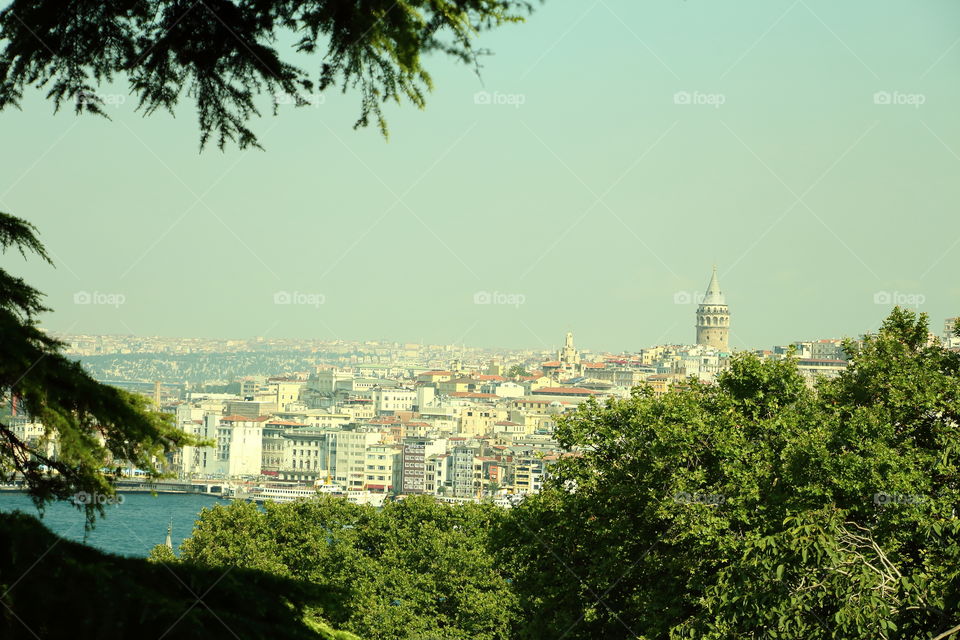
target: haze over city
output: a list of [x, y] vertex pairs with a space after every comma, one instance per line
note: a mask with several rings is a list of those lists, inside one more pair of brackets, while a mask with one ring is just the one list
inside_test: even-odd
[[[11, 266], [48, 295], [44, 327], [68, 333], [222, 337], [263, 336], [465, 344], [510, 348], [554, 348], [556, 337], [571, 329], [584, 347], [616, 352], [692, 340], [692, 311], [716, 263], [731, 307], [731, 347], [744, 349], [824, 337], [856, 336], [876, 328], [895, 302], [929, 313], [935, 330], [960, 308], [956, 269], [960, 220], [952, 211], [960, 193], [960, 129], [954, 116], [960, 95], [957, 3], [741, 2], [737, 11], [705, 2], [545, 2], [528, 22], [484, 34], [481, 76], [440, 57], [428, 58], [436, 86], [424, 109], [388, 106], [389, 142], [373, 128], [352, 131], [359, 98], [332, 90], [315, 106], [297, 109], [286, 103], [252, 124], [266, 150], [198, 152], [194, 116], [188, 103], [171, 116], [140, 117], [123, 85], [102, 89], [112, 121], [53, 111], [39, 93], [26, 93], [22, 111], [6, 111], [0, 122], [4, 153], [0, 159], [0, 210], [16, 212], [35, 223], [58, 268], [33, 262]], [[123, 296], [123, 304], [75, 303], [77, 293]], [[507, 296], [504, 304], [474, 302], [482, 292]], [[274, 302], [286, 291], [292, 304]]]

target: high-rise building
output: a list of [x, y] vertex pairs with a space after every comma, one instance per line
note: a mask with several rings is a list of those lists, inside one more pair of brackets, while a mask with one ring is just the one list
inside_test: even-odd
[[960, 337], [955, 334], [956, 329], [960, 324], [960, 318], [956, 317], [952, 317], [945, 320], [944, 327], [943, 341], [945, 346], [949, 348], [960, 347]]
[[714, 267], [711, 279], [704, 297], [697, 309], [696, 316], [696, 341], [698, 345], [711, 346], [725, 352], [729, 350], [729, 323], [730, 317], [729, 310], [719, 284], [716, 267]]

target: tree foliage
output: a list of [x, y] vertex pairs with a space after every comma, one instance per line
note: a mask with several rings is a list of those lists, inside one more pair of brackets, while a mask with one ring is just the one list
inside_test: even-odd
[[[171, 111], [183, 96], [195, 102], [203, 147], [213, 135], [220, 149], [232, 142], [243, 148], [259, 144], [246, 123], [263, 109], [256, 101], [258, 94], [282, 94], [299, 106], [310, 102], [312, 94], [335, 88], [360, 91], [360, 114], [354, 126], [366, 126], [373, 118], [386, 136], [382, 103], [406, 99], [421, 108], [432, 81], [423, 63], [424, 56], [436, 52], [475, 66], [482, 51], [473, 46], [478, 32], [521, 19], [531, 6], [523, 0], [296, 0], [64, 0], [53, 3], [42, 0], [13, 0], [0, 14], [0, 108], [19, 105], [26, 87], [44, 88], [57, 109], [71, 105], [78, 111], [106, 116], [98, 88], [116, 78], [125, 78], [141, 112]], [[318, 72], [311, 72], [290, 60], [302, 55], [319, 55]]]
[[368, 638], [452, 640], [456, 638], [508, 639], [512, 619], [517, 614], [510, 586], [496, 568], [486, 533], [506, 513], [491, 505], [447, 506], [425, 496], [387, 503], [383, 509], [353, 505], [341, 499], [323, 496], [312, 500], [286, 504], [266, 504], [263, 510], [243, 502], [204, 510], [191, 537], [182, 543], [180, 561], [202, 566], [255, 568], [320, 586], [331, 594], [320, 614], [338, 627]]
[[524, 377], [528, 376], [529, 374], [523, 364], [513, 364], [509, 369], [507, 373], [507, 377], [513, 378], [517, 378]]
[[[38, 325], [37, 316], [47, 310], [42, 303], [42, 294], [5, 270], [0, 271], [0, 395], [16, 403], [20, 411], [44, 426], [44, 436], [35, 442], [20, 436], [11, 425], [0, 422], [0, 479], [11, 480], [16, 477], [24, 480], [38, 508], [53, 499], [68, 499], [81, 493], [91, 496], [109, 496], [114, 494], [112, 479], [102, 471], [120, 464], [132, 464], [154, 477], [162, 475], [163, 454], [196, 440], [175, 427], [170, 416], [154, 411], [146, 398], [98, 383], [85, 372], [79, 364], [61, 355], [63, 344], [47, 335]], [[31, 253], [50, 262], [31, 224], [0, 212], [0, 248], [5, 253], [14, 248], [25, 257]], [[82, 504], [90, 523], [103, 509], [101, 501], [87, 500]]]
[[328, 596], [322, 589], [310, 583], [285, 579], [266, 572], [233, 568], [227, 571], [172, 562], [160, 563], [105, 554], [90, 547], [56, 537], [32, 517], [21, 514], [0, 514], [0, 605], [0, 637], [7, 639], [32, 638], [80, 640], [146, 638], [280, 640], [358, 640], [355, 635], [333, 629], [316, 614], [316, 606]]
[[628, 400], [587, 404], [558, 427], [558, 438], [580, 454], [556, 463], [548, 490], [521, 503], [495, 534], [501, 563], [512, 574], [524, 616], [516, 632], [519, 638], [943, 638], [960, 623], [960, 534], [956, 511], [960, 501], [960, 355], [928, 342], [927, 317], [896, 308], [877, 334], [844, 346], [854, 360], [841, 376], [808, 389], [792, 361], [770, 362], [739, 354], [715, 385], [692, 384], [661, 397], [639, 390]]

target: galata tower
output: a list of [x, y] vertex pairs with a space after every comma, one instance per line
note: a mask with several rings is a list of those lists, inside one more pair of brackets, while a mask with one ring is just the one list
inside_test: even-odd
[[705, 345], [714, 347], [723, 352], [729, 352], [728, 341], [730, 313], [719, 284], [716, 267], [714, 267], [712, 275], [704, 297], [697, 309], [696, 316], [696, 341], [698, 345]]

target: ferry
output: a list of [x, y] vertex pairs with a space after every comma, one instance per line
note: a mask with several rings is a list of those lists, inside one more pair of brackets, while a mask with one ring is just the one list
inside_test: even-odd
[[368, 504], [378, 507], [382, 506], [386, 498], [386, 494], [363, 491], [346, 491], [340, 486], [333, 484], [323, 484], [314, 486], [270, 484], [251, 487], [245, 491], [235, 493], [231, 496], [235, 499], [248, 500], [260, 503], [267, 501], [279, 503], [287, 503], [302, 499], [309, 499], [321, 495], [329, 495], [341, 497], [354, 504]]

